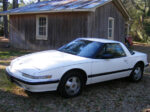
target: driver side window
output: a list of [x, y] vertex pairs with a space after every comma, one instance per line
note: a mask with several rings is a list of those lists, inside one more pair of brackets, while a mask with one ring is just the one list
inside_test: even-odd
[[126, 55], [123, 49], [120, 45], [121, 44], [115, 43], [107, 43], [109, 44], [105, 44], [104, 46], [100, 51], [96, 57], [97, 58], [101, 59], [105, 59], [116, 58], [125, 57]]

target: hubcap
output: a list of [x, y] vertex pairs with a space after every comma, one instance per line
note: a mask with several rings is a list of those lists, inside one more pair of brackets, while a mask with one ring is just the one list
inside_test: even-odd
[[68, 79], [66, 83], [65, 87], [67, 94], [72, 95], [74, 95], [78, 93], [80, 89], [81, 83], [79, 78], [77, 77], [72, 77]]
[[141, 78], [142, 74], [141, 68], [139, 67], [137, 67], [134, 72], [134, 78], [135, 80], [139, 80]]

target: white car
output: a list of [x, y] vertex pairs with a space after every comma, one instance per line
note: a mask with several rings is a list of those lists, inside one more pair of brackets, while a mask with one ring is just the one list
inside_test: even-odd
[[147, 55], [143, 53], [138, 52], [129, 50], [123, 43], [116, 41], [108, 40], [104, 39], [90, 38], [79, 38], [62, 47], [57, 50], [51, 50], [40, 52], [35, 53], [27, 55], [17, 58], [11, 62], [10, 66], [7, 67], [6, 70], [7, 75], [10, 80], [18, 85], [28, 91], [35, 92], [53, 91], [58, 90], [61, 96], [67, 97], [71, 97], [79, 95], [81, 93], [84, 86], [85, 85], [106, 81], [125, 77], [129, 77], [132, 81], [137, 82], [141, 80], [143, 75], [144, 67], [148, 66]]

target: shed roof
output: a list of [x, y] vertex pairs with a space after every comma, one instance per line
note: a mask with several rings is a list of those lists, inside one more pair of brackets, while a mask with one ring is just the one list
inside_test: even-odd
[[[119, 1], [117, 0], [54, 0], [52, 1], [45, 1], [32, 4], [22, 7], [6, 11], [2, 12], [0, 12], [0, 15], [8, 15], [25, 14], [41, 13], [45, 13], [49, 12], [47, 13], [58, 12], [76, 12], [81, 11], [86, 12], [95, 11], [96, 8], [104, 5], [107, 3], [114, 1]], [[129, 18], [128, 12], [127, 14], [126, 10], [125, 9], [125, 11], [126, 13]]]

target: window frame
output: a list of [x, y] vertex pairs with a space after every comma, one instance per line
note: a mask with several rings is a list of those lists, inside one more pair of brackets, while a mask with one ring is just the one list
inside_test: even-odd
[[129, 22], [126, 22], [125, 25], [125, 31], [127, 38], [129, 36], [130, 30], [130, 26]]
[[[37, 15], [36, 18], [36, 39], [39, 40], [47, 40], [48, 38], [48, 16], [46, 15]], [[46, 35], [39, 35], [39, 29], [40, 25], [39, 27], [39, 21], [40, 17], [42, 17], [46, 18]]]
[[[121, 48], [125, 55], [124, 56], [114, 57], [109, 59], [115, 59], [120, 58], [127, 57], [127, 55], [125, 51], [121, 45], [119, 44], [121, 43], [108, 43], [104, 44], [104, 45], [102, 49], [99, 50], [101, 50], [105, 49], [106, 52], [107, 46], [109, 44], [118, 44]], [[95, 58], [98, 59], [102, 59], [104, 58]], [[99, 55], [97, 53], [96, 57]]]
[[[115, 20], [113, 17], [109, 17], [108, 19], [108, 39], [114, 40], [114, 32]], [[111, 29], [112, 31], [112, 36], [110, 38], [109, 32], [110, 34], [109, 30]], [[111, 25], [109, 24], [111, 19], [112, 23], [112, 28], [109, 27]]]

